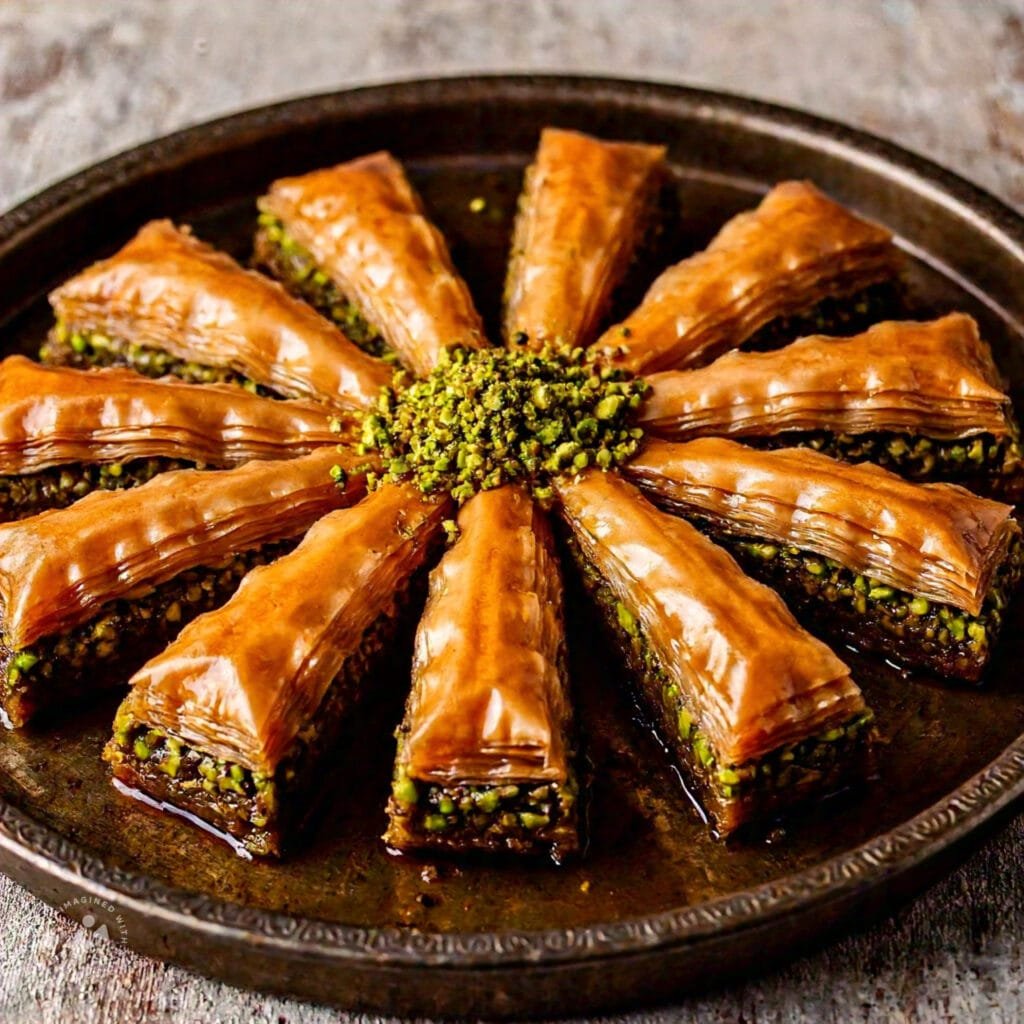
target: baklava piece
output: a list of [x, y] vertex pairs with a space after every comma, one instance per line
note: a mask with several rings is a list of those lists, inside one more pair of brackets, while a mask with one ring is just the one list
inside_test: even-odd
[[132, 679], [132, 688], [116, 715], [113, 736], [104, 753], [119, 784], [168, 810], [205, 823], [244, 853], [277, 857], [300, 829], [320, 795], [329, 789], [324, 777], [327, 763], [352, 727], [361, 692], [374, 685], [373, 672], [378, 656], [388, 647], [413, 583], [443, 534], [442, 523], [449, 507], [445, 499], [428, 499], [410, 485], [388, 485], [353, 508], [330, 514], [316, 523], [292, 553], [249, 574], [228, 604], [193, 621], [168, 649], [146, 664]]
[[228, 599], [249, 569], [284, 552], [320, 515], [360, 499], [366, 488], [354, 456], [327, 447], [293, 460], [252, 462], [229, 470], [167, 472], [130, 491], [92, 493], [67, 509], [50, 511], [0, 528], [0, 706], [12, 726], [24, 725], [36, 712], [126, 681], [131, 672], [175, 635], [184, 623]]
[[756, 209], [741, 214], [726, 223], [706, 249], [668, 268], [655, 280], [638, 308], [624, 321], [608, 329], [596, 343], [602, 356], [638, 373], [701, 366], [726, 351], [744, 344], [771, 325], [774, 336], [791, 340], [798, 335], [837, 328], [833, 333], [850, 333], [879, 318], [876, 311], [890, 302], [901, 261], [889, 231], [857, 216], [806, 182], [792, 181], [775, 186]]
[[912, 480], [958, 482], [985, 493], [1014, 498], [1020, 494], [1024, 480], [1018, 426], [991, 353], [972, 318], [958, 312], [930, 322], [896, 321], [881, 323], [852, 338], [808, 337], [771, 353], [731, 352], [707, 367], [689, 371], [668, 371], [647, 377], [651, 390], [638, 418], [648, 432], [677, 441], [722, 434], [759, 447], [807, 446], [848, 462], [874, 462]]
[[660, 505], [689, 517], [731, 550], [749, 572], [779, 590], [798, 614], [817, 630], [899, 663], [967, 681], [978, 681], [993, 651], [1009, 603], [1019, 582], [1024, 561], [1020, 530], [1010, 506], [982, 498], [954, 484], [914, 484], [872, 464], [849, 465], [809, 449], [756, 450], [725, 439], [706, 438], [684, 443], [653, 441], [626, 470]]
[[570, 546], [584, 583], [617, 641], [649, 715], [721, 835], [731, 834], [747, 823], [772, 818], [798, 804], [827, 795], [862, 779], [871, 769], [872, 715], [844, 662], [802, 628], [774, 591], [747, 577], [730, 555], [686, 522], [658, 510], [625, 480], [593, 470], [556, 486]]
[[305, 400], [273, 401], [232, 385], [190, 385], [173, 378], [155, 380], [121, 369], [83, 370], [43, 366], [18, 355], [0, 361], [0, 520], [9, 521], [66, 506], [95, 490], [121, 490], [144, 483], [162, 471], [192, 467], [225, 467], [253, 459], [281, 459], [305, 454], [317, 447], [353, 436], [354, 422], [332, 417], [324, 407]]
[[370, 407], [392, 376], [391, 367], [361, 351], [330, 323], [274, 281], [247, 269], [164, 219], [147, 223], [117, 254], [84, 270], [52, 293], [50, 299], [57, 321], [40, 354], [44, 362], [75, 366], [125, 366], [151, 377], [173, 375], [197, 383], [236, 383], [263, 393], [316, 399], [337, 411]]
[[506, 344], [526, 344], [533, 348], [549, 346], [587, 346], [594, 340], [615, 288], [619, 285], [651, 221], [665, 173], [665, 147], [605, 141], [577, 132], [548, 128], [543, 130], [534, 162], [527, 170], [516, 220], [505, 292], [504, 331]]
[[479, 348], [485, 345], [482, 324], [467, 286], [454, 267], [445, 240], [426, 215], [421, 201], [398, 162], [387, 152], [377, 152], [330, 168], [276, 181], [259, 201], [260, 219], [255, 244], [255, 260], [375, 353], [391, 352], [414, 374], [425, 377], [437, 363], [441, 352], [447, 347]]
[[577, 848], [577, 794], [572, 762], [561, 578], [549, 526], [523, 487], [511, 485], [477, 494], [462, 508], [458, 520], [458, 538], [431, 575], [428, 601], [416, 635], [412, 690], [401, 729], [385, 840], [392, 848], [450, 852], [509, 851], [518, 854], [548, 853], [558, 860]]

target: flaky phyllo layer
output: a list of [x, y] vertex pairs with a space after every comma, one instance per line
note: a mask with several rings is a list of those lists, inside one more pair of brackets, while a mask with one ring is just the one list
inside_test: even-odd
[[665, 270], [653, 283], [639, 307], [621, 323], [609, 328], [596, 343], [598, 352], [637, 372], [649, 372], [702, 365], [728, 349], [737, 347], [771, 321], [805, 312], [826, 298], [853, 295], [898, 273], [900, 258], [888, 230], [860, 218], [806, 182], [789, 181], [774, 187], [756, 209], [737, 215], [721, 229], [706, 249]]
[[475, 495], [459, 514], [460, 537], [432, 574], [429, 599], [418, 628], [403, 755], [410, 777], [429, 781], [474, 783], [533, 780], [565, 781], [568, 769], [567, 730], [569, 708], [564, 679], [564, 634], [561, 579], [549, 528], [523, 488], [507, 487]]
[[1011, 506], [982, 498], [951, 484], [912, 484], [874, 465], [849, 465], [807, 449], [758, 450], [724, 439], [706, 438], [680, 444], [653, 440], [628, 469], [629, 475], [661, 500], [687, 512], [709, 518], [732, 531], [817, 553], [853, 571], [925, 598], [979, 614], [993, 576], [1005, 558], [1009, 545], [1019, 532]]
[[597, 571], [636, 622], [661, 665], [679, 691], [720, 765], [738, 765], [761, 758], [774, 750], [841, 725], [865, 710], [864, 700], [842, 661], [800, 626], [775, 592], [747, 577], [731, 557], [687, 523], [655, 509], [636, 489], [621, 479], [592, 471], [558, 486], [562, 512], [587, 563]]
[[[203, 472], [188, 470], [166, 473], [130, 491], [92, 493], [67, 509], [46, 512], [27, 520], [0, 526], [0, 603], [3, 607], [2, 636], [5, 647], [16, 651], [44, 636], [62, 633], [89, 620], [110, 600], [135, 597], [193, 567], [216, 564], [236, 552], [302, 533], [325, 513], [359, 499], [366, 487], [355, 456], [326, 447], [295, 460], [251, 462], [234, 469]], [[335, 464], [353, 472], [339, 484], [330, 475]]]
[[527, 344], [537, 348], [547, 345], [586, 346], [593, 341], [614, 289], [620, 282], [649, 223], [656, 196], [665, 175], [665, 147], [604, 141], [576, 132], [548, 128], [543, 131], [534, 161], [527, 170], [515, 225], [505, 293], [504, 334], [507, 343]]
[[18, 355], [0, 361], [0, 474], [30, 473], [68, 463], [122, 462], [137, 459], [170, 458], [218, 466], [258, 459], [284, 458], [305, 454], [317, 447], [339, 441], [339, 427], [325, 407], [306, 400], [277, 401], [259, 397], [242, 388], [228, 385], [191, 385], [172, 378], [154, 380], [124, 369], [77, 370], [63, 367], [45, 367]]
[[311, 255], [318, 269], [380, 334], [402, 363], [416, 375], [425, 375], [436, 365], [443, 350], [449, 347], [478, 348], [485, 344], [482, 325], [467, 286], [454, 267], [444, 238], [427, 217], [422, 203], [397, 160], [384, 151], [329, 168], [275, 181], [259, 202], [260, 211], [277, 219], [291, 239]]
[[640, 421], [655, 434], [681, 440], [703, 436], [770, 437], [781, 433], [821, 431], [854, 434], [879, 431], [905, 433], [940, 439], [958, 439], [983, 433], [1000, 439], [1013, 434], [1012, 409], [987, 344], [981, 340], [975, 320], [963, 314], [951, 314], [930, 322], [888, 321], [850, 338], [807, 337], [773, 352], [730, 352], [702, 369], [655, 373], [648, 378], [652, 390], [640, 414]]
[[228, 368], [249, 381], [288, 397], [309, 397], [341, 410], [369, 407], [392, 375], [390, 366], [363, 353], [334, 326], [277, 283], [240, 265], [167, 220], [147, 223], [117, 254], [88, 268], [54, 291], [50, 298], [63, 335], [85, 339], [94, 334], [125, 348], [124, 360], [133, 363], [132, 347], [169, 352], [175, 358], [206, 366]]

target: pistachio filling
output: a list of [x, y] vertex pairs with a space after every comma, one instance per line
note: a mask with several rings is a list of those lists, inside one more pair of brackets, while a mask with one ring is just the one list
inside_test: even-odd
[[772, 750], [761, 758], [741, 763], [729, 763], [720, 758], [707, 734], [701, 729], [699, 710], [689, 705], [678, 684], [669, 677], [648, 641], [637, 616], [614, 593], [597, 570], [586, 560], [576, 542], [570, 537], [567, 542], [584, 584], [615, 639], [655, 716], [664, 740], [685, 759], [695, 782], [708, 790], [716, 801], [725, 804], [735, 801], [768, 799], [773, 791], [783, 794], [841, 773], [851, 754], [862, 748], [870, 734], [874, 716], [869, 709], [824, 730]]
[[[578, 472], [592, 465], [607, 470], [628, 460], [637, 450], [643, 431], [630, 425], [629, 418], [647, 392], [646, 382], [623, 371], [587, 361], [582, 349], [533, 352], [525, 349], [447, 349], [431, 375], [404, 388], [405, 374], [397, 373], [394, 386], [383, 390], [376, 409], [364, 418], [360, 452], [379, 452], [385, 463], [381, 480], [413, 479], [424, 493], [448, 491], [460, 504], [479, 491], [517, 480], [531, 480], [537, 498], [551, 498], [550, 476]], [[367, 477], [371, 487], [380, 482], [373, 473]]]
[[939, 480], [965, 480], [985, 476], [1010, 478], [1019, 475], [1024, 467], [1024, 457], [1017, 435], [999, 438], [987, 433], [956, 440], [943, 440], [892, 432], [871, 432], [857, 434], [816, 432], [786, 432], [771, 438], [750, 439], [758, 447], [807, 447], [849, 463], [872, 462], [910, 479]]
[[[244, 817], [256, 828], [265, 827], [276, 809], [277, 785], [275, 778], [246, 768], [239, 764], [206, 755], [166, 731], [118, 718], [114, 725], [113, 743], [124, 751], [130, 750], [135, 759], [167, 775], [184, 792], [199, 789], [236, 808], [243, 801], [248, 802]], [[294, 780], [295, 770], [290, 767], [283, 770], [282, 778], [286, 783]]]
[[572, 775], [565, 783], [529, 782], [478, 785], [457, 783], [445, 784], [418, 782], [409, 777], [400, 757], [393, 777], [389, 810], [391, 815], [406, 819], [403, 826], [411, 833], [433, 833], [456, 846], [460, 842], [493, 840], [497, 846], [514, 837], [527, 840], [534, 839], [539, 843], [550, 841], [550, 833], [566, 822], [572, 823], [578, 785]]
[[259, 227], [255, 241], [255, 263], [267, 270], [293, 294], [309, 303], [323, 315], [338, 325], [347, 338], [367, 352], [378, 357], [394, 358], [394, 354], [378, 330], [371, 326], [352, 302], [348, 301], [324, 270], [319, 267], [311, 253], [295, 240], [280, 219], [269, 213], [260, 213], [258, 220]]
[[157, 378], [170, 375], [192, 383], [230, 383], [239, 385], [256, 394], [267, 397], [277, 397], [273, 392], [227, 367], [211, 366], [191, 360], [180, 359], [164, 350], [113, 338], [101, 332], [75, 328], [59, 319], [40, 349], [39, 357], [43, 363], [85, 368], [115, 366], [127, 367], [147, 377]]
[[25, 518], [44, 510], [65, 508], [92, 491], [126, 489], [143, 484], [162, 472], [193, 467], [195, 463], [167, 458], [143, 458], [128, 461], [99, 464], [75, 463], [21, 475], [0, 476], [0, 521], [10, 521]]
[[45, 637], [17, 651], [11, 650], [0, 636], [0, 670], [7, 686], [0, 692], [0, 702], [26, 696], [30, 703], [43, 700], [50, 691], [93, 687], [103, 669], [119, 670], [129, 661], [140, 661], [166, 642], [195, 617], [220, 605], [235, 591], [245, 574], [256, 566], [269, 562], [294, 547], [294, 541], [280, 541], [233, 557], [221, 565], [188, 570], [135, 600], [120, 599], [107, 603], [93, 619], [60, 635]]

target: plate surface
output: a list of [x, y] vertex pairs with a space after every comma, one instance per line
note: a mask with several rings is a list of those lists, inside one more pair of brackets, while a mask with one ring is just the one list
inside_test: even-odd
[[[113, 791], [99, 758], [117, 700], [25, 732], [0, 735], [0, 868], [55, 906], [82, 895], [103, 898], [123, 920], [128, 942], [139, 950], [242, 985], [397, 1013], [513, 1015], [584, 1011], [656, 999], [767, 964], [920, 888], [954, 861], [966, 839], [1024, 789], [1024, 681], [1016, 668], [1024, 654], [1024, 615], [1017, 608], [985, 687], [975, 691], [902, 676], [875, 660], [848, 655], [884, 734], [880, 778], [861, 792], [840, 797], [761, 843], [726, 847], [711, 840], [665, 757], [639, 720], [586, 613], [578, 612], [570, 630], [572, 670], [592, 781], [586, 857], [563, 868], [505, 862], [428, 863], [389, 856], [380, 842], [396, 724], [408, 682], [404, 653], [377, 679], [360, 738], [324, 775], [325, 808], [307, 846], [281, 866], [245, 863], [198, 830], [150, 811]], [[34, 351], [49, 324], [44, 292], [88, 261], [110, 252], [152, 216], [193, 223], [198, 234], [244, 259], [254, 223], [253, 198], [272, 180], [385, 147], [407, 162], [495, 334], [498, 301], [519, 178], [544, 124], [576, 127], [608, 137], [667, 143], [679, 192], [680, 218], [667, 235], [674, 259], [704, 245], [718, 226], [777, 180], [801, 176], [894, 229], [912, 257], [910, 301], [923, 314], [962, 308], [978, 318], [1019, 398], [1024, 379], [1024, 220], [960, 179], [876, 139], [807, 116], [724, 95], [664, 86], [595, 79], [500, 77], [406, 83], [316, 97], [245, 113], [158, 140], [76, 175], [0, 218], [0, 320], [4, 350]], [[487, 200], [483, 214], [469, 210], [477, 195]]]

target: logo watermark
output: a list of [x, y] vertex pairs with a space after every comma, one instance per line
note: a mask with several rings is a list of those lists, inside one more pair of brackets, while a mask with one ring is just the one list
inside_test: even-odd
[[77, 921], [93, 936], [103, 941], [127, 943], [127, 930], [123, 917], [112, 904], [98, 897], [83, 896], [72, 898], [61, 905], [60, 910], [67, 916]]

